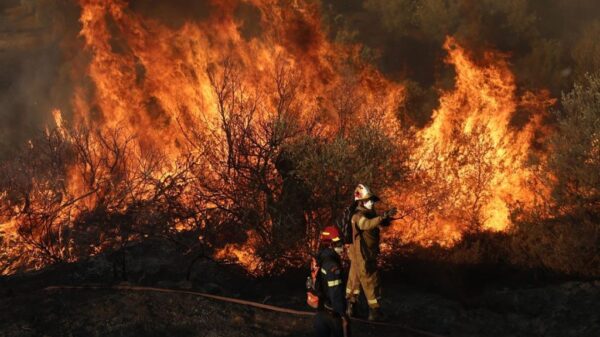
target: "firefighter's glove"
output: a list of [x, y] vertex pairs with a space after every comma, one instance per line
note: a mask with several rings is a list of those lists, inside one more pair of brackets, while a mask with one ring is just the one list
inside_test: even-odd
[[389, 219], [393, 218], [397, 213], [397, 208], [394, 207], [384, 212], [384, 218]]
[[384, 221], [382, 222], [382, 226], [389, 226], [393, 217], [393, 216], [397, 214], [397, 210], [395, 207], [388, 210], [383, 213], [382, 217]]

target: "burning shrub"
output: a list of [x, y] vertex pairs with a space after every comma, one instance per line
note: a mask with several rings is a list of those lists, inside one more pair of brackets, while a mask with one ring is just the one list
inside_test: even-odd
[[[249, 269], [267, 270], [276, 262], [283, 265], [309, 251], [306, 238], [312, 238], [319, 227], [330, 223], [350, 198], [352, 188], [360, 181], [378, 190], [391, 205], [400, 207], [402, 220], [386, 233], [387, 245], [408, 241], [426, 246], [452, 246], [465, 234], [474, 239], [480, 231], [509, 231], [512, 225], [509, 205], [523, 205], [523, 212], [513, 214], [523, 225], [518, 229], [537, 237], [525, 226], [536, 199], [531, 187], [535, 173], [529, 164], [530, 154], [539, 148], [545, 113], [554, 102], [548, 95], [525, 91], [518, 83], [545, 85], [551, 79], [570, 75], [563, 64], [566, 46], [556, 37], [541, 39], [531, 2], [523, 0], [472, 3], [463, 1], [368, 1], [364, 2], [326, 1], [336, 8], [361, 9], [360, 16], [334, 16], [342, 30], [340, 40], [367, 38], [366, 47], [330, 43], [320, 24], [317, 2], [295, 1], [293, 6], [275, 5], [268, 1], [253, 1], [251, 14], [237, 1], [215, 1], [203, 18], [169, 25], [158, 13], [120, 1], [78, 1], [87, 73], [74, 71], [72, 106], [74, 128], [66, 128], [57, 118], [58, 130], [46, 133], [16, 160], [5, 164], [2, 186], [2, 229], [14, 236], [1, 234], [4, 248], [19, 240], [10, 256], [28, 259], [34, 267], [56, 261], [69, 261], [105, 251], [117, 253], [122, 264], [128, 247], [149, 236], [172, 240], [184, 230], [214, 257], [239, 262]], [[556, 193], [555, 223], [575, 224], [566, 215], [592, 225], [596, 223], [597, 189], [597, 136], [590, 136], [588, 116], [575, 123], [568, 112], [562, 123], [551, 160], [543, 169], [552, 173], [559, 186], [546, 185]], [[364, 61], [366, 54], [381, 54], [384, 65], [401, 77], [411, 76], [405, 86], [390, 81]], [[583, 53], [596, 29], [591, 25], [573, 56], [581, 64], [593, 59]], [[574, 111], [591, 100], [575, 93], [564, 97], [565, 109]], [[474, 47], [493, 41], [503, 49], [516, 49], [514, 54]], [[490, 248], [484, 241], [469, 246], [466, 254]], [[447, 70], [437, 67], [441, 50], [447, 52]], [[514, 76], [512, 62], [532, 71]], [[540, 219], [547, 220], [547, 212], [538, 211]], [[580, 125], [587, 131], [579, 137]]]
[[[310, 131], [310, 125], [300, 122], [296, 93], [299, 79], [285, 67], [280, 68], [275, 79], [276, 92], [273, 110], [261, 101], [262, 97], [253, 88], [242, 81], [242, 70], [231, 60], [226, 60], [222, 65], [208, 68], [208, 76], [217, 101], [218, 118], [212, 135], [206, 137], [202, 136], [194, 143], [206, 162], [208, 170], [198, 171], [198, 185], [195, 191], [199, 199], [215, 208], [221, 214], [219, 222], [212, 225], [216, 231], [230, 232], [224, 228], [234, 228], [241, 233], [251, 230], [256, 232], [264, 244], [271, 245], [279, 241], [274, 235], [285, 216], [282, 209], [290, 205], [281, 205], [281, 196], [286, 193], [281, 187], [291, 187], [282, 183], [285, 172], [282, 149], [283, 145], [298, 134], [303, 127]], [[232, 242], [231, 238], [222, 238], [217, 244]], [[203, 135], [199, 130], [192, 130], [193, 135]], [[287, 235], [294, 237], [293, 230]], [[239, 240], [245, 240], [245, 234]], [[300, 227], [300, 234], [304, 230]]]
[[552, 190], [552, 199], [549, 203], [541, 204], [532, 212], [516, 213], [525, 218], [518, 221], [514, 246], [518, 262], [530, 265], [540, 264], [550, 269], [562, 272], [592, 276], [600, 275], [599, 245], [600, 239], [600, 75], [587, 75], [585, 82], [575, 84], [573, 90], [562, 97], [563, 110], [558, 116], [559, 120], [556, 133], [551, 138], [552, 147], [543, 177]]
[[[217, 98], [219, 115], [216, 137], [199, 146], [210, 167], [210, 174], [203, 176], [196, 190], [203, 202], [215, 206], [216, 221], [209, 225], [215, 234], [212, 238], [216, 248], [226, 244], [225, 250], [243, 260], [248, 260], [250, 256], [238, 252], [251, 250], [264, 262], [273, 266], [300, 258], [307, 252], [306, 233], [317, 233], [320, 226], [331, 222], [337, 211], [343, 207], [358, 180], [382, 186], [391, 180], [396, 170], [392, 166], [396, 146], [383, 127], [383, 112], [376, 111], [361, 124], [354, 123], [357, 116], [365, 116], [365, 99], [353, 93], [346, 82], [333, 92], [332, 109], [336, 112], [337, 124], [333, 133], [311, 116], [310, 105], [301, 104], [298, 99], [301, 95], [298, 89], [306, 85], [292, 69], [282, 65], [275, 74], [275, 94], [270, 94], [274, 103], [270, 106], [264, 104], [250, 86], [241, 81], [242, 70], [228, 60], [221, 66], [208, 69], [212, 87]], [[230, 233], [230, 228], [236, 228], [237, 237], [224, 237], [217, 232]], [[248, 266], [264, 267], [254, 261], [247, 261]], [[297, 254], [289, 254], [291, 246]], [[232, 247], [231, 243], [238, 243], [237, 249]], [[213, 73], [214, 68], [222, 71]]]
[[[433, 113], [430, 122], [422, 129], [416, 130], [408, 162], [410, 168], [406, 179], [390, 189], [389, 196], [393, 203], [401, 208], [402, 221], [389, 232], [390, 237], [403, 241], [419, 242], [427, 246], [434, 244], [449, 246], [459, 241], [464, 233], [474, 233], [482, 230], [503, 231], [511, 226], [509, 205], [514, 202], [521, 202], [531, 206], [533, 197], [527, 179], [533, 173], [527, 162], [535, 135], [532, 131], [539, 127], [540, 116], [554, 101], [543, 95], [528, 93], [520, 96], [516, 89], [515, 79], [503, 54], [490, 51], [479, 62], [454, 39], [449, 37], [444, 46], [448, 53], [446, 62], [455, 68], [455, 88], [441, 92], [439, 106]], [[519, 110], [531, 110], [531, 116], [518, 127], [513, 126], [513, 119]]]
[[3, 261], [10, 273], [12, 264], [26, 268], [31, 267], [38, 267], [51, 262], [70, 260], [69, 241], [65, 238], [63, 229], [68, 225], [73, 204], [82, 198], [70, 194], [66, 180], [67, 168], [74, 159], [74, 149], [62, 136], [58, 129], [44, 133], [31, 141], [14, 159], [3, 164], [0, 185], [2, 197], [1, 213], [2, 219], [10, 219], [11, 223], [4, 238], [9, 259]]
[[341, 212], [351, 201], [352, 192], [357, 183], [363, 183], [376, 190], [380, 190], [401, 179], [406, 170], [403, 162], [406, 158], [407, 149], [402, 147], [403, 143], [397, 141], [388, 135], [384, 125], [375, 117], [367, 122], [353, 125], [349, 128], [346, 136], [339, 134], [332, 137], [315, 138], [308, 135], [300, 139], [289, 146], [289, 151], [295, 164], [294, 174], [303, 182], [310, 194], [304, 201], [306, 215], [311, 225], [311, 233], [316, 234], [321, 227], [333, 223]]
[[36, 268], [51, 263], [81, 259], [105, 251], [121, 251], [129, 244], [144, 236], [167, 236], [175, 231], [175, 223], [182, 223], [199, 215], [185, 206], [182, 196], [189, 179], [189, 166], [180, 165], [168, 172], [161, 171], [165, 167], [158, 155], [150, 153], [137, 154], [133, 146], [132, 138], [119, 128], [105, 131], [65, 127], [59, 119], [57, 128], [31, 141], [26, 149], [12, 161], [5, 163], [2, 168], [2, 190], [3, 198], [2, 217], [10, 220], [12, 224], [3, 240], [12, 246], [3, 251], [10, 256], [3, 267], [9, 269], [13, 265], [25, 268]]

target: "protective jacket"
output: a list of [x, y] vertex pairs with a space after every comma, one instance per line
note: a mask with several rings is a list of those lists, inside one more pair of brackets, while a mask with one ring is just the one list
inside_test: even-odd
[[342, 268], [339, 255], [332, 248], [324, 248], [318, 253], [317, 260], [321, 267], [317, 285], [320, 289], [319, 294], [319, 304], [314, 323], [315, 330], [318, 337], [344, 337], [344, 326], [342, 318], [346, 312], [346, 300], [344, 294], [344, 284], [342, 278]]
[[367, 261], [375, 260], [378, 256], [379, 252], [380, 234], [379, 226], [388, 221], [381, 216], [377, 216], [375, 212], [372, 210], [367, 209], [362, 206], [358, 206], [352, 218], [353, 243], [352, 245], [353, 251], [351, 255], [357, 255], [358, 258]]
[[362, 206], [358, 206], [352, 218], [352, 223], [353, 239], [352, 244], [348, 246], [348, 255], [351, 262], [350, 270], [346, 290], [346, 296], [350, 302], [355, 302], [360, 292], [361, 286], [365, 293], [369, 306], [373, 308], [378, 308], [380, 299], [380, 281], [377, 269], [377, 258], [379, 254], [380, 233], [379, 226], [390, 220], [377, 215], [373, 210], [369, 210]]
[[325, 248], [320, 250], [317, 259], [318, 263], [321, 267], [319, 272], [322, 274], [320, 276], [321, 282], [319, 282], [321, 296], [319, 298], [319, 308], [329, 310], [341, 315], [345, 315], [346, 304], [343, 287], [344, 283], [342, 279], [342, 268], [339, 255], [332, 248]]

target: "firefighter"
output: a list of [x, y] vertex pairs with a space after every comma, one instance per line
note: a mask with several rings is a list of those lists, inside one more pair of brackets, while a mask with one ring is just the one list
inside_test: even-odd
[[358, 205], [351, 219], [352, 229], [352, 241], [348, 247], [348, 256], [351, 262], [346, 290], [347, 306], [347, 315], [352, 317], [362, 286], [369, 308], [368, 319], [372, 321], [386, 320], [380, 308], [381, 295], [380, 280], [377, 268], [377, 258], [379, 253], [380, 227], [388, 226], [396, 212], [395, 207], [378, 216], [373, 206], [379, 199], [367, 186], [360, 184], [355, 188], [354, 197]]
[[324, 229], [320, 236], [320, 248], [316, 258], [316, 262], [319, 269], [312, 287], [318, 295], [318, 305], [314, 323], [314, 328], [318, 337], [349, 337], [349, 320], [346, 314], [346, 300], [344, 294], [344, 283], [342, 277], [342, 268], [340, 256], [343, 246], [338, 229], [332, 225]]

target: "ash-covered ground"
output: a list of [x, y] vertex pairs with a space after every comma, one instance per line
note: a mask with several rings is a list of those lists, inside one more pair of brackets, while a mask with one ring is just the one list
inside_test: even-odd
[[[311, 310], [305, 305], [304, 280], [306, 271], [292, 270], [282, 275], [262, 278], [251, 278], [235, 266], [218, 264], [207, 260], [194, 263], [188, 272], [186, 259], [174, 259], [174, 255], [160, 253], [155, 255], [148, 254], [131, 259], [127, 267], [127, 282], [115, 278], [118, 272], [108, 258], [101, 256], [85, 263], [50, 267], [42, 271], [0, 279], [0, 336], [273, 336], [312, 336], [312, 317], [276, 312], [223, 302], [189, 294], [107, 289], [45, 289], [52, 285], [135, 285], [202, 292], [249, 300], [299, 310]], [[404, 274], [414, 272], [401, 266], [394, 270], [383, 272], [384, 292], [384, 307], [390, 316], [389, 323], [397, 323], [445, 336], [600, 336], [600, 281], [566, 281], [542, 285], [503, 286], [499, 284], [482, 286], [476, 291], [465, 293], [449, 287], [436, 289], [429, 280], [423, 279], [424, 286]], [[357, 322], [353, 323], [353, 336], [419, 336], [419, 334], [394, 327], [379, 326]]]

